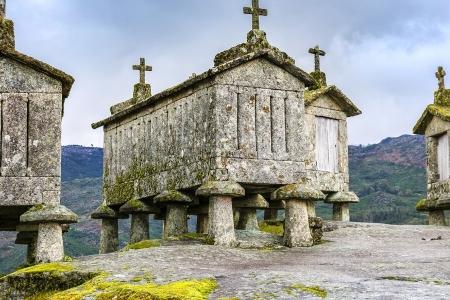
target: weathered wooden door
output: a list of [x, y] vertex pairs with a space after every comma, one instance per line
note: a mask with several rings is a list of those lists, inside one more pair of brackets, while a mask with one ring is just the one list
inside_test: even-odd
[[316, 117], [316, 156], [317, 168], [321, 171], [325, 171], [337, 173], [338, 171], [338, 133], [339, 121], [334, 119], [327, 118], [321, 117]]
[[449, 179], [449, 140], [447, 132], [446, 134], [439, 136], [437, 140], [438, 140], [437, 150], [438, 166], [438, 170], [440, 181]]

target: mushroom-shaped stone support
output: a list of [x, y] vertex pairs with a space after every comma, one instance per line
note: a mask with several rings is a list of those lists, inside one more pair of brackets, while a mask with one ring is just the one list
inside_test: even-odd
[[149, 229], [149, 214], [153, 214], [160, 213], [160, 209], [153, 205], [149, 205], [139, 200], [135, 199], [134, 200], [130, 200], [120, 208], [119, 212], [122, 214], [131, 214], [130, 242], [132, 244], [147, 240], [150, 238]]
[[215, 245], [225, 246], [229, 247], [235, 244], [236, 240], [234, 228], [233, 211], [232, 199], [245, 196], [245, 192], [244, 188], [235, 182], [223, 181], [210, 181], [201, 186], [196, 192], [197, 196], [209, 198], [209, 215], [208, 234], [214, 241]]
[[333, 220], [338, 221], [349, 222], [350, 218], [349, 203], [358, 203], [359, 199], [357, 195], [353, 192], [339, 192], [328, 195], [325, 202], [333, 204]]
[[118, 223], [118, 219], [127, 219], [129, 215], [122, 214], [106, 205], [106, 202], [105, 202], [91, 214], [91, 219], [98, 219], [102, 220], [100, 242], [99, 254], [103, 254], [110, 253], [118, 251], [119, 244]]
[[446, 226], [446, 220], [444, 211], [446, 207], [450, 210], [450, 197], [444, 196], [439, 199], [423, 199], [419, 201], [416, 205], [416, 210], [420, 212], [428, 212], [428, 224], [434, 226]]
[[273, 192], [271, 198], [276, 201], [284, 200], [286, 204], [284, 238], [285, 245], [289, 247], [309, 247], [313, 245], [313, 240], [309, 226], [308, 207], [308, 201], [316, 201], [324, 199], [325, 195], [320, 191], [312, 188], [304, 183], [298, 183], [284, 186]]
[[64, 257], [64, 252], [62, 230], [61, 224], [76, 223], [78, 219], [77, 215], [64, 206], [55, 204], [50, 205], [40, 204], [35, 206], [20, 216], [20, 222], [30, 224], [38, 224], [38, 235], [36, 245], [36, 261], [40, 263], [43, 262], [49, 262], [62, 261]]
[[236, 228], [243, 230], [251, 230], [255, 231], [259, 230], [259, 227], [257, 219], [256, 210], [261, 209], [268, 208], [269, 204], [264, 198], [264, 197], [259, 194], [255, 194], [244, 198], [239, 198], [233, 201], [233, 208], [239, 208], [240, 212], [239, 222]]
[[207, 234], [208, 232], [208, 222], [209, 218], [208, 215], [209, 211], [209, 207], [207, 203], [200, 203], [196, 206], [190, 206], [188, 210], [188, 214], [191, 215], [196, 215], [197, 217], [197, 224], [196, 228], [197, 233], [202, 234]]
[[192, 202], [192, 198], [178, 191], [165, 191], [154, 198], [154, 203], [166, 208], [166, 216], [164, 225], [163, 236], [165, 238], [181, 235], [187, 233], [188, 229], [187, 224], [187, 212], [188, 204]]

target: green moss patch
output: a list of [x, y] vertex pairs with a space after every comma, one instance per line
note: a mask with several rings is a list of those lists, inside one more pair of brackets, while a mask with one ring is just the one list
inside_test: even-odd
[[286, 289], [286, 292], [291, 295], [297, 292], [305, 293], [321, 298], [325, 298], [328, 296], [328, 292], [324, 289], [318, 286], [307, 286], [303, 284], [294, 284]]
[[126, 247], [121, 250], [121, 251], [138, 250], [151, 248], [160, 247], [161, 245], [161, 240], [146, 240], [136, 243], [127, 245]]
[[260, 231], [261, 231], [277, 235], [282, 236], [283, 236], [284, 232], [284, 225], [282, 221], [264, 221], [259, 224]]
[[[217, 288], [217, 284], [215, 280], [210, 279], [196, 280], [186, 280], [174, 282], [162, 285], [158, 285], [153, 283], [139, 284], [134, 284], [125, 282], [109, 281], [106, 279], [107, 275], [101, 275], [77, 287], [52, 294], [46, 294], [48, 300], [81, 300], [88, 296], [98, 300], [127, 300], [131, 299], [150, 300], [184, 300], [197, 299], [199, 300], [208, 299], [209, 295]], [[30, 298], [30, 300], [36, 300], [44, 298]]]
[[[69, 263], [50, 263], [48, 264], [41, 264], [21, 269], [0, 279], [0, 281], [6, 284], [9, 292], [22, 294], [26, 296], [52, 292], [71, 288], [82, 284], [98, 275], [98, 273], [81, 272], [77, 270]], [[47, 299], [45, 298], [35, 298], [38, 299]]]
[[198, 241], [202, 243], [210, 245], [214, 245], [214, 240], [206, 234], [194, 233], [185, 233], [187, 234], [180, 235], [173, 237], [169, 237], [168, 240], [177, 241]]

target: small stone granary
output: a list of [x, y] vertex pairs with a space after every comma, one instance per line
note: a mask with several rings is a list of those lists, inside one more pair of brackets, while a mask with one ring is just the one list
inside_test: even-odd
[[15, 50], [14, 29], [13, 22], [5, 18], [6, 0], [0, 0], [0, 126], [1, 142], [0, 155], [1, 159], [0, 184], [0, 231], [18, 231], [16, 243], [28, 245], [28, 259], [30, 263], [36, 261], [42, 262], [62, 260], [64, 255], [62, 233], [63, 224], [76, 222], [77, 216], [66, 208], [60, 205], [61, 121], [63, 112], [64, 100], [68, 97], [74, 78], [50, 66]]
[[141, 65], [133, 67], [141, 72], [141, 81], [135, 86], [133, 98], [112, 107], [110, 117], [93, 125], [94, 129], [104, 127], [104, 202], [92, 216], [102, 220], [101, 253], [117, 250], [117, 220], [128, 213], [135, 219], [139, 212], [140, 220], [132, 220], [131, 236], [148, 237], [148, 230], [142, 233], [143, 225], [148, 227], [148, 217], [142, 217], [143, 213], [162, 215], [165, 221], [164, 236], [168, 237], [185, 233], [188, 214], [197, 215], [198, 232], [207, 233], [217, 245], [233, 246], [235, 239], [233, 209], [240, 212], [240, 219], [235, 225], [240, 228], [257, 229], [256, 209], [266, 209], [273, 213], [278, 209], [286, 209], [284, 240], [287, 246], [312, 246], [309, 219], [315, 216], [314, 201], [325, 200], [334, 204], [335, 219], [348, 220], [348, 203], [359, 201], [356, 195], [348, 191], [349, 187], [346, 118], [361, 114], [354, 104], [334, 86], [326, 86], [325, 74], [320, 71], [319, 56], [325, 53], [319, 49], [310, 50], [316, 57], [316, 70], [311, 75], [296, 67], [294, 59], [268, 43], [265, 32], [259, 29], [259, 16], [267, 16], [267, 10], [259, 8], [258, 0], [253, 0], [253, 8], [244, 8], [244, 13], [252, 15], [253, 25], [246, 42], [221, 53], [214, 58], [215, 67], [202, 74], [193, 76], [179, 85], [152, 96], [150, 85], [145, 83], [145, 71], [151, 70], [141, 58]]
[[417, 211], [428, 212], [429, 216], [429, 225], [436, 225], [441, 226], [446, 225], [445, 210], [450, 210], [450, 158], [449, 148], [450, 120], [450, 89], [446, 89], [444, 80], [446, 73], [443, 67], [439, 67], [436, 76], [438, 80], [438, 89], [434, 95], [434, 103], [428, 105], [421, 117], [413, 129], [414, 133], [426, 136], [427, 172], [427, 198], [419, 201], [416, 207]]

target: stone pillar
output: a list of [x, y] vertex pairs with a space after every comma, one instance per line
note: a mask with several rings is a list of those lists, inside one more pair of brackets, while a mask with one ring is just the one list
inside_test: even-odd
[[64, 257], [63, 238], [61, 225], [57, 223], [44, 223], [39, 225], [36, 252], [36, 261], [40, 263], [45, 263], [58, 261], [62, 261]]
[[208, 215], [202, 214], [201, 215], [197, 215], [197, 233], [202, 234], [207, 234], [208, 232], [208, 219], [209, 219]]
[[349, 203], [359, 203], [359, 198], [355, 193], [351, 192], [336, 192], [336, 193], [329, 194], [324, 202], [333, 204], [333, 221], [338, 221], [349, 222], [350, 218]]
[[29, 264], [33, 264], [36, 262], [36, 258], [37, 252], [36, 253], [37, 247], [37, 234], [35, 234], [35, 236], [31, 238], [30, 242], [27, 245], [27, 263]]
[[172, 237], [184, 234], [188, 232], [187, 222], [188, 210], [188, 204], [192, 203], [192, 198], [187, 195], [182, 193], [178, 191], [165, 191], [154, 198], [155, 203], [160, 206], [165, 207], [166, 213], [164, 224], [163, 237], [165, 238]]
[[259, 227], [257, 219], [256, 209], [250, 208], [241, 208], [240, 211], [240, 216], [238, 224], [236, 228], [242, 230], [252, 230], [256, 231], [259, 230]]
[[91, 215], [91, 219], [101, 219], [101, 226], [100, 241], [99, 254], [105, 254], [114, 252], [118, 251], [119, 245], [118, 222], [119, 219], [127, 219], [129, 215], [121, 214], [117, 211], [106, 205], [106, 202], [103, 202], [101, 206], [94, 211]]
[[168, 204], [167, 207], [163, 237], [166, 238], [175, 236], [182, 235], [188, 232], [187, 221], [187, 205]]
[[269, 207], [269, 203], [265, 200], [263, 196], [259, 194], [255, 194], [242, 198], [235, 199], [233, 203], [233, 208], [240, 208], [240, 216], [238, 224], [236, 229], [247, 230], [259, 230], [259, 226], [257, 218], [257, 209], [266, 209]]
[[348, 222], [350, 221], [349, 204], [350, 203], [334, 203], [333, 206], [333, 221], [339, 221]]
[[160, 209], [153, 205], [145, 203], [142, 200], [134, 199], [130, 200], [122, 206], [120, 207], [119, 214], [131, 214], [130, 241], [131, 245], [132, 244], [147, 240], [150, 238], [149, 231], [150, 233], [149, 226], [150, 226], [149, 219], [149, 214], [155, 214], [160, 213]]
[[325, 195], [320, 191], [314, 189], [303, 183], [298, 183], [285, 186], [275, 191], [272, 195], [272, 200], [285, 200], [286, 212], [284, 234], [284, 242], [287, 247], [309, 247], [313, 245], [313, 237], [312, 237], [309, 225], [308, 208], [308, 201], [317, 201], [325, 198]]
[[26, 224], [38, 224], [38, 233], [36, 247], [36, 262], [41, 263], [60, 261], [64, 258], [63, 236], [61, 224], [77, 223], [77, 215], [62, 205], [54, 204], [41, 204], [32, 208], [22, 215], [20, 217], [20, 222]]
[[277, 220], [278, 216], [278, 209], [274, 208], [269, 208], [264, 211], [264, 220]]
[[149, 233], [149, 216], [150, 215], [141, 213], [131, 214], [130, 240], [130, 243], [136, 243], [144, 240], [148, 240], [150, 238]]
[[106, 218], [102, 218], [102, 224], [100, 238], [100, 243], [99, 254], [105, 254], [114, 252], [118, 251], [119, 246], [118, 225], [118, 219]]
[[316, 215], [315, 202], [313, 201], [307, 201], [307, 207], [308, 215], [310, 218], [315, 217], [316, 217]]
[[233, 220], [235, 227], [236, 228], [237, 228], [240, 218], [240, 210], [236, 208], [233, 208]]
[[230, 247], [234, 245], [236, 241], [234, 227], [233, 209], [232, 198], [241, 197], [245, 195], [245, 190], [238, 184], [234, 182], [218, 181], [210, 181], [201, 186], [196, 192], [197, 196], [205, 197], [209, 197], [209, 221], [208, 234], [210, 238], [214, 240], [215, 245]]
[[429, 221], [429, 225], [438, 226], [446, 226], [446, 221], [445, 214], [443, 210], [430, 210], [428, 219]]

